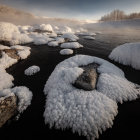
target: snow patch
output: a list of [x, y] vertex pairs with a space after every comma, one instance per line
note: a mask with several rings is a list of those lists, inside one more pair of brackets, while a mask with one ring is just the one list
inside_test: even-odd
[[127, 43], [119, 46], [113, 50], [109, 56], [110, 59], [120, 63], [124, 65], [128, 65], [134, 67], [132, 68], [140, 70], [140, 42], [136, 42], [138, 43]]
[[61, 36], [62, 37], [66, 39], [69, 39], [69, 41], [77, 41], [79, 38], [75, 35], [71, 33], [66, 33]]
[[36, 65], [30, 67], [24, 71], [24, 74], [30, 76], [35, 74], [40, 71], [40, 67], [38, 66], [34, 66]]
[[77, 42], [69, 42], [67, 43], [60, 44], [62, 45], [59, 47], [64, 48], [80, 48], [84, 46], [82, 45]]
[[68, 55], [73, 54], [73, 50], [71, 49], [64, 49], [60, 51], [60, 54], [63, 55]]

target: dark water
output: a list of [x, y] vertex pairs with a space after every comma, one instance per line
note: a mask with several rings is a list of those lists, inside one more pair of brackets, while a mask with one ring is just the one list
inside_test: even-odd
[[[70, 130], [60, 131], [62, 130], [57, 130], [53, 128], [49, 130], [49, 126], [45, 125], [43, 116], [45, 103], [45, 97], [43, 93], [44, 86], [48, 78], [51, 74], [57, 64], [67, 58], [72, 56], [76, 54], [83, 54], [100, 57], [108, 60], [108, 56], [112, 49], [118, 45], [128, 42], [138, 42], [139, 40], [138, 38], [126, 36], [113, 34], [104, 34], [96, 36], [96, 40], [85, 40], [80, 38], [79, 42], [84, 45], [84, 48], [74, 50], [74, 54], [69, 56], [61, 56], [58, 52], [62, 49], [58, 48], [49, 47], [45, 45], [38, 46], [30, 45], [32, 48], [30, 57], [25, 60], [21, 61], [17, 64], [14, 65], [7, 70], [7, 72], [13, 75], [15, 79], [14, 82], [15, 86], [27, 86], [33, 93], [33, 98], [31, 106], [29, 106], [27, 110], [23, 113], [18, 121], [14, 121], [8, 122], [5, 126], [0, 129], [0, 139], [6, 140], [17, 139], [21, 140], [36, 139], [44, 140], [46, 139], [51, 140], [55, 140], [59, 139], [64, 140], [68, 139], [73, 140], [71, 139], [80, 140], [86, 140], [86, 137], [81, 137], [76, 134], [73, 134]], [[118, 140], [123, 139], [140, 139], [140, 99], [129, 102], [123, 103], [121, 106], [120, 103], [118, 108], [119, 112], [114, 121], [113, 127], [104, 132], [100, 136], [99, 140], [114, 140], [114, 139]], [[124, 71], [126, 76], [130, 81], [140, 84], [140, 71], [137, 71], [129, 67], [118, 64], [113, 62], [115, 64], [119, 67]], [[41, 71], [35, 75], [31, 76], [24, 76], [24, 70], [32, 65], [38, 65], [41, 69]]]

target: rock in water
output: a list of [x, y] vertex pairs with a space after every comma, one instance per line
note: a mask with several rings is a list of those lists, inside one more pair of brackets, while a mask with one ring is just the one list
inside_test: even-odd
[[10, 57], [14, 59], [15, 59], [19, 60], [20, 58], [18, 54], [18, 49], [6, 49], [2, 50], [0, 52], [0, 59], [2, 56], [2, 51], [4, 52]]
[[96, 88], [96, 84], [98, 76], [97, 72], [97, 68], [99, 65], [95, 63], [91, 63], [91, 64], [85, 66], [81, 66], [82, 69], [83, 67], [84, 71], [77, 79], [73, 85], [77, 88], [87, 90], [87, 91], [94, 90]]
[[14, 116], [17, 110], [17, 105], [16, 104], [17, 100], [16, 96], [8, 96], [10, 97], [2, 98], [4, 97], [0, 98], [0, 127], [2, 127], [2, 125], [6, 123], [7, 119], [8, 120], [13, 116]]

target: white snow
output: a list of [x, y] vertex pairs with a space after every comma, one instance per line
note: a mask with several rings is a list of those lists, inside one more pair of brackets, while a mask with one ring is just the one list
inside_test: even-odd
[[[47, 95], [46, 108], [44, 114], [45, 119], [45, 123], [49, 124], [51, 127], [56, 126], [54, 127], [64, 129], [71, 128], [73, 132], [77, 132], [81, 135], [85, 136], [89, 139], [93, 139], [98, 138], [100, 133], [113, 125], [113, 120], [117, 113], [117, 102], [121, 102], [136, 99], [140, 94], [140, 90], [136, 90], [136, 88], [134, 84], [130, 82], [124, 77], [124, 73], [119, 68], [112, 64], [102, 59], [95, 57], [82, 55], [78, 55], [65, 60], [58, 64], [46, 83], [44, 90], [45, 95]], [[100, 65], [97, 70], [99, 74], [100, 72], [99, 79], [97, 85], [97, 89], [91, 91], [87, 91], [80, 89], [76, 88], [72, 85], [79, 75], [81, 75], [84, 70], [78, 66], [80, 66], [89, 64], [94, 62]]]
[[30, 67], [24, 71], [24, 74], [30, 76], [35, 74], [40, 71], [40, 67], [38, 66], [37, 66], [34, 65]]
[[77, 41], [79, 38], [75, 35], [72, 33], [66, 33], [61, 36], [62, 37], [66, 39], [69, 39], [69, 41]]
[[66, 26], [59, 26], [61, 27], [54, 28], [55, 32], [58, 34], [72, 33], [73, 33], [72, 29], [70, 27]]
[[51, 38], [48, 38], [50, 37], [46, 34], [32, 33], [28, 36], [30, 36], [32, 38], [35, 45], [39, 45], [48, 44], [49, 41], [53, 41], [55, 39]]
[[39, 27], [40, 30], [45, 31], [53, 32], [53, 28], [52, 27], [50, 24], [41, 24]]
[[18, 105], [18, 109], [19, 113], [21, 113], [25, 110], [26, 110], [27, 107], [31, 104], [32, 96], [33, 96], [31, 91], [26, 87], [22, 86], [18, 87], [15, 87], [11, 89], [11, 93], [12, 92], [17, 96], [19, 100]]
[[6, 69], [7, 68], [8, 68], [14, 64], [17, 63], [17, 59], [14, 59], [10, 57], [4, 52], [2, 52], [2, 58], [0, 58], [0, 68]]
[[80, 48], [84, 46], [82, 45], [77, 42], [69, 42], [67, 43], [60, 44], [62, 45], [59, 47], [64, 48]]
[[12, 82], [14, 79], [12, 75], [10, 75], [7, 73], [6, 72], [3, 68], [0, 67], [0, 91], [3, 89], [9, 88], [13, 86], [13, 83]]
[[19, 113], [22, 113], [25, 109], [26, 111], [26, 109], [31, 103], [32, 97], [32, 93], [28, 88], [23, 86], [18, 86], [20, 87], [16, 87], [9, 89], [11, 88], [5, 89], [0, 91], [0, 97], [14, 96], [15, 95], [17, 96], [19, 101], [18, 102], [18, 108], [17, 108]]
[[89, 36], [85, 36], [82, 38], [90, 40], [95, 40], [95, 37]]
[[8, 46], [0, 45], [0, 50], [9, 49], [10, 49]]
[[136, 42], [138, 43], [127, 43], [119, 46], [114, 49], [109, 56], [110, 59], [125, 65], [127, 65], [131, 66], [136, 69], [140, 70], [140, 42]]
[[65, 41], [66, 40], [62, 37], [56, 37], [55, 40], [59, 43], [64, 43]]
[[48, 46], [53, 46], [54, 47], [59, 46], [59, 42], [57, 41], [52, 41], [48, 43]]
[[60, 52], [61, 55], [68, 55], [73, 54], [73, 50], [71, 49], [62, 49]]
[[17, 26], [13, 24], [5, 22], [0, 22], [0, 40], [7, 41], [11, 44], [9, 45], [24, 44], [32, 42], [32, 39], [26, 34], [21, 34]]
[[26, 46], [14, 45], [16, 46], [11, 46], [11, 48], [16, 49], [20, 49], [18, 51], [18, 55], [19, 55], [21, 59], [26, 59], [30, 54], [30, 50], [31, 48]]

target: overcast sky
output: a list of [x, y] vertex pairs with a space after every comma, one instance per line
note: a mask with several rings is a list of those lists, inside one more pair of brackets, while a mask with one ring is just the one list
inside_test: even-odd
[[13, 7], [31, 12], [36, 15], [41, 16], [55, 17], [68, 18], [88, 19], [99, 19], [100, 17], [101, 16], [115, 9], [119, 9], [125, 11], [126, 13], [135, 12], [140, 12], [140, 0], [0, 0], [0, 3], [3, 4], [8, 5]]

